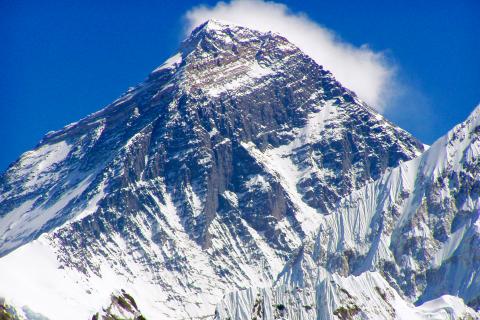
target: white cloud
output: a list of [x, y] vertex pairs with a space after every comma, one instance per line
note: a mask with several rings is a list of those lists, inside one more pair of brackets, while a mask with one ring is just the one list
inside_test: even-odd
[[291, 12], [287, 6], [273, 2], [266, 2], [259, 0], [233, 0], [229, 2], [219, 2], [213, 8], [203, 5], [195, 7], [186, 13], [187, 26], [186, 31], [190, 31], [195, 27], [211, 18], [227, 21], [262, 31], [272, 31], [283, 35], [317, 62], [332, 72], [337, 79], [346, 87], [356, 92], [359, 97], [378, 110], [383, 111], [393, 95], [395, 67], [387, 62], [384, 55], [380, 52], [375, 52], [366, 45], [358, 47], [343, 41], [332, 31], [309, 19], [305, 14]]

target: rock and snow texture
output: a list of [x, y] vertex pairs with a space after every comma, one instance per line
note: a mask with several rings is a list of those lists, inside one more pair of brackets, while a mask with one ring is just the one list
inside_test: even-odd
[[[376, 319], [380, 313], [380, 318], [419, 319], [444, 319], [479, 318], [480, 314], [473, 311], [479, 309], [480, 291], [480, 105], [464, 123], [457, 126], [436, 142], [421, 156], [386, 172], [381, 178], [353, 192], [339, 202], [336, 212], [323, 218], [315, 234], [306, 239], [295, 256], [288, 262], [272, 289], [263, 289], [260, 300], [273, 301], [273, 305], [281, 304], [288, 312], [288, 319], [333, 319], [362, 318]], [[251, 291], [241, 291], [228, 295], [217, 307], [217, 319], [248, 319], [253, 309], [246, 301], [250, 301]], [[271, 307], [264, 304], [254, 310], [268, 309], [264, 315], [264, 319], [270, 319]], [[308, 311], [301, 309], [302, 305], [312, 306]]]
[[[124, 289], [133, 296], [146, 319], [176, 319], [214, 316], [215, 308], [226, 292], [257, 286], [270, 287], [280, 274], [284, 286], [315, 286], [318, 267], [345, 276], [373, 269], [391, 285], [397, 282], [395, 297], [429, 300], [444, 294], [458, 295], [474, 306], [478, 282], [468, 283], [467, 275], [476, 265], [460, 268], [462, 261], [453, 262], [451, 252], [474, 248], [476, 236], [469, 210], [479, 204], [473, 197], [478, 179], [477, 145], [470, 148], [464, 157], [470, 159], [469, 175], [448, 176], [459, 184], [445, 192], [422, 183], [417, 188], [451, 198], [447, 201], [427, 203], [419, 221], [407, 208], [417, 208], [414, 189], [403, 192], [403, 187], [416, 188], [417, 162], [408, 162], [425, 151], [422, 144], [364, 104], [329, 73], [281, 36], [211, 21], [194, 30], [182, 44], [180, 51], [151, 73], [146, 81], [129, 90], [109, 106], [61, 130], [47, 134], [35, 150], [25, 153], [0, 178], [0, 294], [55, 319], [87, 319], [107, 305], [113, 291]], [[462, 280], [445, 288], [429, 286], [428, 276], [439, 277], [446, 272], [462, 274]], [[448, 170], [458, 158], [455, 150], [472, 142], [457, 139], [444, 153], [450, 157], [441, 167]], [[430, 219], [429, 205], [443, 208], [435, 219]], [[431, 242], [432, 250], [421, 256], [422, 241]], [[386, 241], [395, 236], [400, 245], [394, 251]], [[431, 255], [436, 254], [437, 270], [427, 265]], [[427, 179], [432, 165], [427, 160], [422, 169]], [[453, 205], [465, 212], [465, 218], [457, 218]], [[428, 152], [443, 155], [434, 145]], [[411, 238], [402, 236], [409, 225]], [[428, 233], [438, 229], [440, 239]], [[458, 173], [468, 167], [460, 163]], [[404, 302], [406, 308], [413, 308], [410, 302]], [[472, 254], [470, 263], [478, 263]], [[282, 315], [273, 309], [272, 316]], [[455, 223], [455, 231], [447, 228]]]
[[101, 312], [96, 313], [92, 318], [92, 320], [114, 320], [118, 319], [127, 320], [146, 320], [139, 309], [135, 300], [133, 297], [123, 290], [112, 294], [110, 303], [107, 307], [103, 308]]

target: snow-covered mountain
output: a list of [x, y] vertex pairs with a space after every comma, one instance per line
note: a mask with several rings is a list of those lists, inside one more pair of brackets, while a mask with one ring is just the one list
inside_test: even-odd
[[[379, 314], [388, 307], [437, 316], [475, 312], [462, 303], [478, 308], [478, 231], [475, 225], [479, 207], [478, 112], [425, 152], [422, 144], [359, 100], [329, 73], [281, 36], [211, 20], [195, 29], [178, 51], [145, 80], [105, 108], [56, 132], [48, 133], [34, 150], [24, 153], [0, 178], [0, 294], [17, 306], [25, 306], [52, 319], [89, 319], [103, 309], [125, 311], [113, 303], [125, 294], [136, 301], [128, 306], [132, 314], [152, 319], [216, 318], [248, 319], [260, 308], [265, 319], [289, 314], [289, 319], [307, 319]], [[375, 300], [377, 304], [351, 304], [362, 296]], [[437, 299], [417, 308], [411, 302], [422, 302]]]
[[260, 319], [271, 319], [270, 315], [280, 314], [278, 305], [289, 319], [345, 319], [349, 318], [448, 319], [479, 318], [480, 314], [474, 312], [480, 307], [480, 104], [465, 122], [457, 126], [419, 157], [401, 164], [396, 168], [389, 170], [379, 179], [366, 185], [339, 201], [336, 212], [323, 218], [314, 235], [307, 237], [295, 256], [285, 266], [272, 288], [264, 289], [253, 288], [227, 295], [217, 308], [217, 319], [250, 319], [253, 315]]

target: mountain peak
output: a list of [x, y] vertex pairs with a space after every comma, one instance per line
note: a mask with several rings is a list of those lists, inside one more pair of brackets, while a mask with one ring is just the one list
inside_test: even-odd
[[224, 30], [234, 26], [238, 27], [238, 25], [234, 24], [234, 23], [216, 19], [209, 19], [195, 28], [192, 32], [193, 33], [197, 32], [201, 30]]
[[221, 33], [225, 33], [229, 30], [236, 28], [244, 28], [231, 23], [222, 21], [214, 19], [209, 19], [192, 30], [190, 34], [183, 42], [190, 42], [195, 39], [204, 37], [207, 34], [211, 34], [219, 32]]
[[193, 30], [191, 34], [182, 44], [180, 48], [180, 54], [182, 58], [182, 65], [186, 67], [182, 69], [183, 78], [182, 85], [189, 93], [199, 89], [211, 96], [217, 96], [222, 92], [251, 85], [260, 79], [264, 80], [283, 70], [292, 63], [294, 55], [300, 61], [314, 63], [298, 48], [279, 35], [261, 32], [233, 24], [217, 20], [209, 20]]
[[183, 42], [181, 47], [182, 51], [189, 51], [195, 48], [202, 40], [206, 40], [209, 42], [216, 42], [218, 47], [222, 47], [228, 44], [234, 39], [253, 39], [262, 35], [262, 33], [230, 22], [222, 21], [215, 19], [210, 19], [195, 28]]

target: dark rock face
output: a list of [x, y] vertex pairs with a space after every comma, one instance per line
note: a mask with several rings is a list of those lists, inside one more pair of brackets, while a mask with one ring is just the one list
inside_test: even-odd
[[[268, 280], [277, 274], [260, 247], [260, 237], [282, 262], [298, 247], [306, 232], [302, 224], [301, 206], [307, 206], [319, 214], [331, 214], [340, 198], [378, 178], [387, 170], [423, 152], [423, 145], [404, 131], [385, 120], [337, 82], [333, 76], [281, 36], [210, 22], [195, 30], [183, 44], [177, 60], [152, 72], [146, 81], [128, 92], [108, 107], [43, 139], [34, 154], [24, 154], [0, 179], [0, 218], [6, 220], [14, 209], [30, 200], [28, 212], [48, 212], [49, 218], [39, 220], [37, 228], [16, 229], [7, 224], [0, 240], [1, 255], [57, 227], [50, 237], [64, 266], [100, 276], [102, 264], [109, 264], [120, 274], [134, 277], [133, 263], [153, 276], [151, 281], [165, 288], [172, 288], [172, 281], [162, 277], [161, 272], [170, 272], [181, 277], [197, 272], [187, 249], [177, 246], [183, 233], [211, 259], [208, 263], [216, 277], [230, 286], [240, 287], [248, 276], [240, 265], [251, 265]], [[291, 178], [294, 188], [289, 190], [276, 169], [269, 166], [268, 154], [274, 154], [288, 162], [296, 172]], [[33, 160], [45, 148], [56, 160], [49, 166]], [[192, 282], [179, 282], [182, 290], [203, 291]], [[184, 293], [172, 290], [171, 299], [179, 299]], [[301, 194], [299, 200], [291, 192]]]
[[132, 296], [123, 290], [122, 290], [111, 295], [111, 303], [100, 312], [98, 312], [92, 316], [91, 320], [146, 320], [139, 309], [135, 300]]

